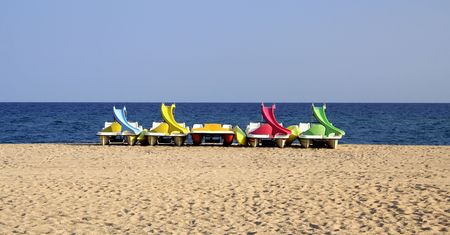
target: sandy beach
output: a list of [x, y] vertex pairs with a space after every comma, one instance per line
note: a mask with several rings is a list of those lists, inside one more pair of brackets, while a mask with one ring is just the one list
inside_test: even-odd
[[212, 147], [177, 147], [165, 146], [147, 147], [39, 144], [2, 144], [0, 148], [0, 234], [23, 233], [35, 234], [54, 233], [99, 233], [138, 234], [161, 233], [263, 234], [308, 233], [439, 233], [449, 233], [450, 219], [450, 146], [341, 145], [337, 150], [328, 149]]

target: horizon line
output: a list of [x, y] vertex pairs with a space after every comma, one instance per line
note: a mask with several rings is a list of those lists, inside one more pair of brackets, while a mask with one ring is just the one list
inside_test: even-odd
[[359, 102], [337, 101], [326, 102], [324, 101], [306, 101], [302, 102], [284, 101], [274, 102], [276, 101], [210, 101], [153, 101], [0, 101], [0, 103], [106, 103], [164, 103], [253, 103], [286, 103], [290, 104], [290, 103], [294, 104], [299, 103], [297, 104], [323, 103], [346, 104], [450, 104], [450, 102], [440, 102], [442, 101], [434, 102], [401, 102], [395, 101], [381, 102], [377, 101]]

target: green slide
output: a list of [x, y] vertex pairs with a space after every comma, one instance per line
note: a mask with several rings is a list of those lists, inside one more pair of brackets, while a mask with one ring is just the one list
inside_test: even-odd
[[315, 107], [313, 103], [312, 108], [314, 117], [316, 118], [319, 123], [326, 127], [326, 133], [324, 133], [328, 136], [333, 133], [338, 136], [342, 136], [346, 133], [342, 130], [334, 126], [328, 119], [325, 113], [326, 107], [325, 103], [322, 107]]

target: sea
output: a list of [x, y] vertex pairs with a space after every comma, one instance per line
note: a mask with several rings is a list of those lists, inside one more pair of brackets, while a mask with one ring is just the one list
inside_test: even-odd
[[[153, 121], [161, 121], [160, 110], [160, 103], [118, 103], [0, 103], [0, 143], [98, 143], [96, 133], [104, 127], [104, 121], [113, 121], [113, 106], [120, 108], [126, 105], [129, 121], [137, 121], [145, 128], [150, 128]], [[329, 119], [336, 127], [345, 130], [346, 134], [340, 143], [357, 144], [427, 145], [450, 145], [450, 103], [443, 103], [327, 103], [326, 113]], [[175, 118], [178, 122], [184, 122], [189, 126], [198, 123], [218, 123], [238, 125], [243, 129], [251, 122], [261, 122], [260, 103], [176, 103]], [[314, 122], [310, 103], [276, 103], [275, 117], [285, 126], [293, 125], [302, 122]]]

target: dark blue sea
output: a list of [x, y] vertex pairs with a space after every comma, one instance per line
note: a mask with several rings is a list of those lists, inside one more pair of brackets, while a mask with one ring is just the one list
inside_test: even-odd
[[[104, 122], [113, 120], [113, 105], [119, 108], [126, 104], [129, 120], [138, 122], [146, 128], [150, 128], [152, 121], [160, 121], [160, 103], [0, 103], [0, 124], [1, 128], [0, 143], [97, 143], [96, 132], [102, 129]], [[450, 104], [396, 104], [358, 103], [327, 103], [327, 116], [334, 125], [346, 131], [342, 143], [374, 144], [443, 145], [450, 145]], [[217, 122], [238, 125], [244, 129], [249, 122], [262, 121], [259, 103], [176, 103], [175, 117], [178, 122], [185, 122], [190, 126], [197, 123]], [[285, 126], [306, 122], [314, 121], [310, 103], [277, 103], [276, 118]]]

